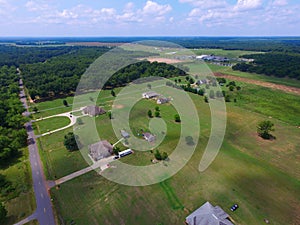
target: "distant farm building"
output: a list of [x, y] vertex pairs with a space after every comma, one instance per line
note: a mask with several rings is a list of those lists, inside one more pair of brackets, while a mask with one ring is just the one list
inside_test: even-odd
[[160, 95], [158, 93], [151, 91], [149, 92], [143, 93], [142, 96], [144, 98], [149, 99], [158, 97]]
[[206, 202], [206, 203], [196, 210], [186, 218], [186, 224], [189, 225], [232, 225], [234, 224], [230, 221], [229, 216], [226, 212], [222, 211], [224, 210], [218, 206], [214, 206], [212, 205], [208, 202]]
[[147, 132], [143, 134], [143, 136], [145, 139], [146, 140], [149, 142], [151, 142], [155, 141], [156, 137], [152, 134]]
[[107, 113], [106, 112], [106, 111], [100, 107], [99, 107], [95, 105], [90, 105], [92, 106], [88, 106], [82, 109], [83, 113], [91, 116], [95, 116], [103, 114]]
[[164, 104], [170, 102], [171, 99], [169, 98], [163, 97], [159, 97], [157, 100], [157, 104]]
[[105, 141], [102, 141], [89, 145], [89, 154], [91, 158], [95, 161], [97, 161], [104, 158], [111, 156], [113, 152], [113, 147], [108, 141], [104, 140]]

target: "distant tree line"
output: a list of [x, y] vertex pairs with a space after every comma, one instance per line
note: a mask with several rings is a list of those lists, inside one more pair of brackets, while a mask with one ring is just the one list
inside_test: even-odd
[[18, 47], [14, 46], [0, 45], [0, 66], [5, 66], [3, 65], [11, 66], [15, 66], [17, 67], [23, 64], [28, 64], [40, 62], [43, 62], [52, 57], [53, 57], [65, 54], [69, 52], [80, 48], [81, 47], [62, 46], [56, 47], [58, 46], [48, 47]]
[[234, 70], [238, 70], [243, 72], [247, 72], [260, 74], [264, 74], [269, 76], [282, 77], [287, 77], [300, 80], [300, 54], [275, 53], [268, 53], [264, 54], [259, 54], [245, 55], [242, 57], [250, 59], [254, 59], [254, 62], [250, 63], [239, 63], [232, 67]]
[[186, 72], [172, 65], [164, 63], [152, 62], [152, 63], [148, 61], [143, 61], [133, 64], [132, 64], [120, 70], [111, 77], [106, 84], [107, 87], [116, 87], [123, 86], [128, 83], [137, 79], [141, 78], [154, 76], [167, 78], [179, 76], [185, 76]]

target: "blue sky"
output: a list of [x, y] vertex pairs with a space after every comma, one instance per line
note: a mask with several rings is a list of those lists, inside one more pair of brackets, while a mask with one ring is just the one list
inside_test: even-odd
[[123, 36], [300, 36], [300, 0], [171, 0], [84, 0], [0, 0], [0, 36]]

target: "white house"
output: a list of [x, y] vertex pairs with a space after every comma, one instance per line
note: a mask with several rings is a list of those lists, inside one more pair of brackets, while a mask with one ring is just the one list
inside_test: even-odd
[[160, 95], [155, 92], [151, 91], [150, 92], [146, 92], [142, 94], [142, 97], [148, 99], [154, 98]]

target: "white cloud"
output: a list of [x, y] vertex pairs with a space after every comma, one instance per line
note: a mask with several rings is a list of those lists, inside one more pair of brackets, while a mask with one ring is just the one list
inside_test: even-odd
[[261, 7], [263, 2], [261, 1], [263, 0], [238, 0], [237, 4], [234, 6], [234, 10], [241, 11], [257, 9]]
[[151, 1], [147, 1], [145, 5], [142, 10], [142, 14], [147, 15], [163, 15], [171, 11], [172, 9], [172, 8], [169, 4], [165, 5], [161, 5], [155, 2]]
[[29, 11], [33, 12], [44, 11], [48, 11], [52, 9], [53, 8], [44, 1], [36, 1], [30, 0], [32, 1], [28, 1], [25, 5], [26, 9]]
[[274, 0], [272, 3], [273, 6], [284, 6], [288, 4], [288, 1], [286, 0]]
[[210, 1], [204, 0], [179, 0], [180, 3], [188, 3], [196, 7], [204, 9], [222, 8], [228, 6], [228, 3], [224, 0], [208, 0]]

